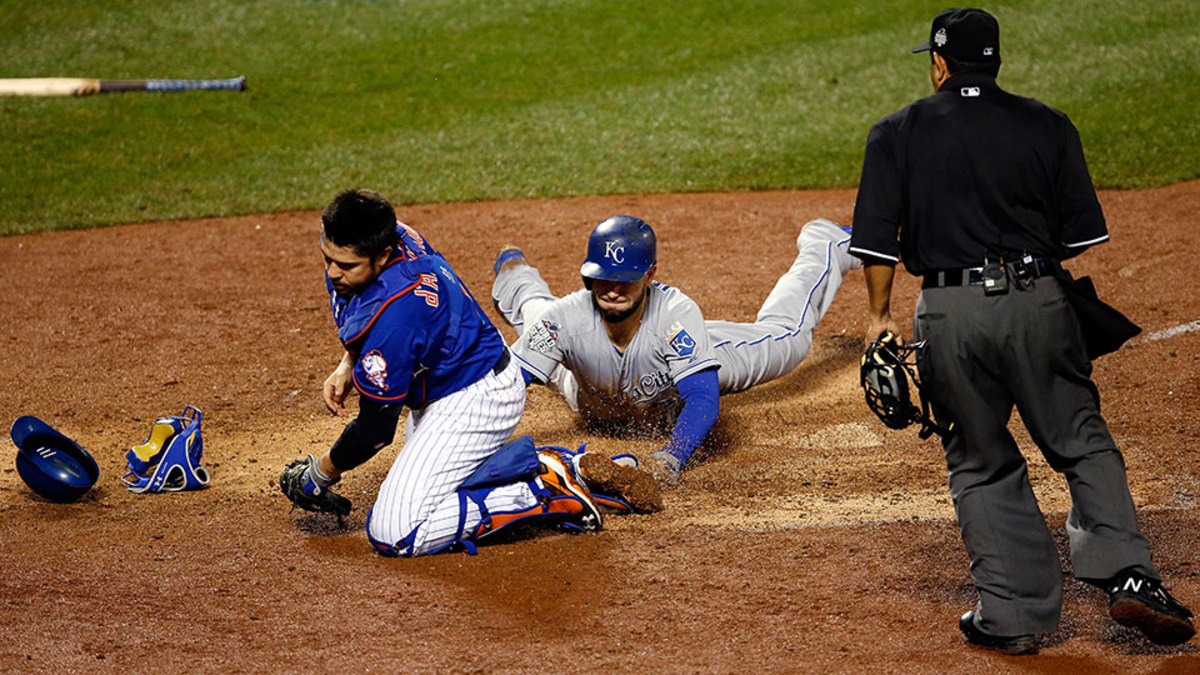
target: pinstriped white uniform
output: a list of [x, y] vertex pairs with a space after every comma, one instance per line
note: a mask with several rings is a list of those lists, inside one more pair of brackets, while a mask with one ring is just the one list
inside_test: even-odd
[[[461, 507], [457, 489], [483, 462], [508, 440], [519, 423], [525, 404], [525, 386], [516, 363], [511, 363], [499, 374], [489, 373], [475, 383], [408, 414], [404, 444], [381, 485], [367, 525], [370, 536], [377, 541], [396, 544], [404, 540], [412, 544], [412, 555], [420, 555], [437, 551], [452, 542], [458, 533]], [[539, 504], [528, 483], [518, 483], [493, 490], [484, 502], [492, 513], [521, 511]], [[478, 508], [468, 499], [463, 534], [469, 534], [481, 523]], [[401, 554], [407, 553], [407, 546], [400, 543]]]
[[[711, 320], [702, 322], [718, 368], [721, 394], [735, 392], [780, 377], [797, 367], [811, 348], [813, 330], [829, 308], [847, 270], [860, 268], [862, 261], [848, 254], [850, 233], [827, 219], [817, 219], [806, 224], [797, 238], [798, 255], [765, 300], [753, 324]], [[571, 296], [557, 300], [535, 267], [513, 266], [500, 270], [493, 287], [493, 298], [499, 310], [522, 337], [526, 328], [548, 320], [560, 331], [587, 324], [593, 318], [580, 313], [596, 311], [589, 305], [567, 303]], [[574, 410], [581, 410], [579, 378], [592, 369], [569, 369], [561, 364], [548, 377]], [[612, 345], [603, 331], [592, 331], [593, 340], [582, 355], [577, 348], [573, 359], [612, 359]], [[658, 403], [681, 404], [674, 386], [660, 390]], [[658, 331], [677, 319], [663, 315], [655, 326], [642, 325], [638, 331]], [[653, 364], [625, 364], [629, 372], [653, 372]], [[512, 347], [519, 357], [528, 350], [527, 341], [519, 337]], [[586, 382], [585, 388], [611, 390], [614, 382]], [[639, 400], [635, 391], [626, 393], [629, 401]], [[669, 351], [669, 345], [663, 340], [659, 351]]]

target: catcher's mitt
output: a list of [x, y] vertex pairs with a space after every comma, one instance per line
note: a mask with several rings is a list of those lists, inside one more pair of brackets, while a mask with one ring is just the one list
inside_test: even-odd
[[889, 332], [885, 332], [872, 342], [861, 359], [860, 384], [864, 389], [867, 405], [886, 426], [893, 429], [903, 429], [918, 421], [922, 426], [918, 436], [923, 439], [935, 433], [945, 437], [953, 433], [953, 423], [945, 428], [934, 423], [929, 414], [929, 406], [924, 394], [920, 395], [921, 407], [914, 405], [911, 400], [908, 383], [909, 376], [920, 394], [920, 383], [915, 366], [915, 356], [925, 344], [921, 342], [903, 346], [896, 343], [897, 336]]
[[349, 514], [352, 507], [350, 500], [333, 492], [328, 486], [322, 487], [316, 483], [310, 472], [310, 466], [317, 461], [311, 454], [305, 459], [294, 460], [285, 467], [281, 474], [279, 482], [281, 491], [293, 504], [293, 508], [298, 507], [307, 511], [332, 514], [341, 517]]

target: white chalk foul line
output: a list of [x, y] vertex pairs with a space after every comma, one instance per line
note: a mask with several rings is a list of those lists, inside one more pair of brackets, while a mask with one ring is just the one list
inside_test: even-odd
[[1150, 342], [1174, 337], [1183, 334], [1193, 332], [1200, 332], [1200, 320], [1156, 331], [1134, 341], [1134, 343], [1139, 343]]
[[[884, 525], [903, 522], [952, 523], [957, 521], [951, 507], [948, 512], [928, 513], [923, 512], [888, 515], [865, 514], [860, 517], [820, 518], [812, 520], [800, 519], [777, 519], [763, 518], [754, 522], [742, 522], [738, 523], [722, 522], [716, 523], [702, 519], [687, 518], [681, 519], [688, 524], [713, 529], [743, 532], [771, 532], [829, 527], [853, 527], [868, 524]], [[1137, 507], [1137, 513], [1162, 513], [1195, 511], [1195, 505], [1154, 504]], [[1069, 514], [1069, 509], [1051, 509], [1043, 512], [1048, 516], [1063, 517]]]

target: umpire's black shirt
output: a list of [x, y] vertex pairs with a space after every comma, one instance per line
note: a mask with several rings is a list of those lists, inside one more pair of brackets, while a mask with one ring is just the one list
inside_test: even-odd
[[950, 77], [936, 93], [879, 120], [869, 132], [854, 215], [850, 252], [870, 264], [903, 262], [909, 272], [919, 276], [931, 271], [976, 267], [1001, 255], [1008, 261], [1022, 254], [1062, 261], [1108, 239], [1105, 222], [1082, 152], [1079, 134], [1065, 114], [1033, 99], [1012, 95], [1000, 89], [990, 74], [966, 73]]

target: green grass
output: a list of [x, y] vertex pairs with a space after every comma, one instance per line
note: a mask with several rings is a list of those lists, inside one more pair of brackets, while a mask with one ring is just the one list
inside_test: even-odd
[[[194, 1], [5, 0], [0, 35], [0, 77], [211, 78], [247, 75], [249, 92], [118, 93], [78, 99], [0, 98], [0, 234], [150, 220], [321, 207], [338, 189], [371, 186], [401, 203], [584, 194], [856, 186], [864, 138], [872, 121], [929, 92], [927, 59], [907, 52], [927, 35], [929, 20], [943, 5], [927, 2], [768, 1], [608, 2], [578, 0]], [[1200, 72], [1200, 5], [1191, 1], [1104, 2], [1012, 2], [991, 8], [1002, 24], [1002, 86], [1065, 110], [1079, 126], [1094, 177], [1102, 187], [1147, 187], [1200, 177]]]

